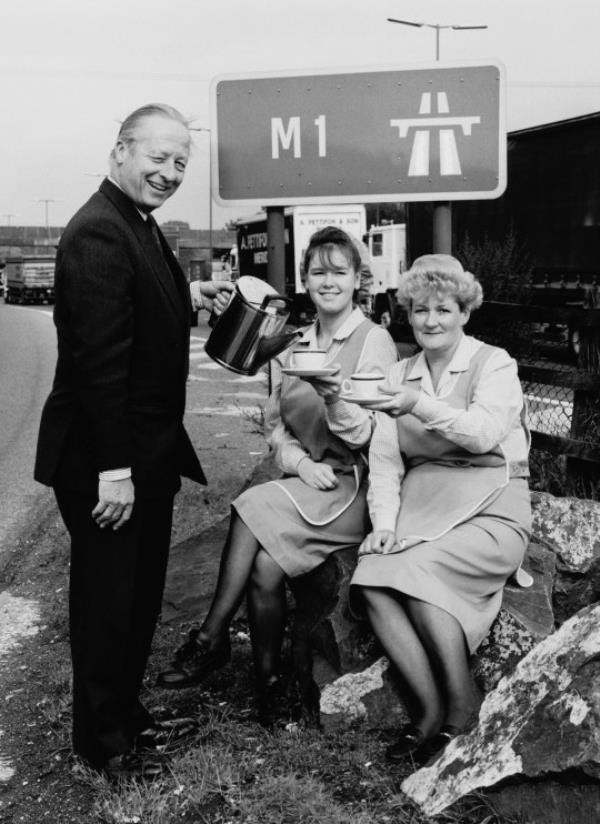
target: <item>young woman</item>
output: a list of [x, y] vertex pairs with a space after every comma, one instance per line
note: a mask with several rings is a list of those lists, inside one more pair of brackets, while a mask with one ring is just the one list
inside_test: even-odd
[[412, 722], [401, 730], [398, 740], [388, 748], [387, 757], [394, 762], [412, 753], [416, 760], [427, 761], [464, 728], [480, 704], [470, 676], [468, 659], [486, 635], [499, 610], [505, 581], [520, 565], [528, 542], [531, 516], [527, 478], [529, 437], [523, 420], [524, 404], [515, 361], [504, 351], [463, 334], [471, 311], [482, 303], [482, 286], [452, 256], [439, 254], [419, 257], [401, 278], [398, 299], [406, 309], [421, 353], [391, 367], [386, 385], [387, 399], [369, 406], [378, 412], [369, 454], [370, 474], [368, 500], [373, 529], [361, 546], [351, 589], [353, 597], [360, 591], [371, 625], [404, 683]]
[[285, 580], [305, 574], [321, 564], [331, 552], [360, 544], [368, 528], [365, 450], [371, 438], [374, 413], [340, 399], [342, 381], [357, 371], [384, 374], [397, 357], [395, 345], [387, 332], [367, 319], [353, 302], [360, 283], [361, 258], [353, 240], [339, 228], [327, 227], [312, 235], [303, 262], [305, 286], [315, 306], [317, 318], [292, 349], [325, 349], [328, 374], [304, 378], [288, 374], [294, 362], [291, 348], [273, 362], [273, 388], [265, 414], [265, 434], [284, 477], [246, 490], [233, 502], [229, 535], [223, 552], [217, 586], [210, 610], [198, 630], [192, 631], [189, 641], [177, 651], [172, 668], [159, 676], [159, 685], [171, 688], [190, 686], [227, 662], [230, 656], [228, 628], [243, 596], [247, 592], [249, 620], [257, 678], [260, 720], [268, 726], [273, 722], [273, 699], [277, 692], [279, 659], [285, 620]]

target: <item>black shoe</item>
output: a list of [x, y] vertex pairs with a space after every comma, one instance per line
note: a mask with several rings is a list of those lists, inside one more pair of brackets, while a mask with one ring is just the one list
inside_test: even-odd
[[386, 758], [389, 762], [396, 763], [401, 762], [407, 756], [412, 754], [424, 744], [426, 739], [425, 735], [418, 727], [413, 724], [407, 724], [401, 728], [399, 737], [395, 742], [387, 747], [386, 752]]
[[269, 682], [268, 684], [259, 686], [257, 690], [258, 719], [260, 724], [267, 729], [272, 730], [276, 728], [284, 728], [290, 721], [290, 710], [287, 699], [286, 693], [280, 679], [276, 678]]
[[136, 751], [147, 749], [152, 750], [163, 749], [171, 745], [177, 744], [189, 738], [197, 732], [198, 728], [198, 724], [194, 719], [187, 717], [179, 717], [155, 722], [149, 727], [145, 729], [136, 736], [135, 743]]
[[157, 685], [164, 688], [173, 689], [183, 688], [197, 684], [210, 674], [226, 665], [231, 660], [231, 649], [229, 639], [224, 643], [213, 649], [205, 649], [197, 643], [195, 638], [191, 638], [176, 652], [174, 661], [171, 668], [160, 673], [157, 679]]
[[459, 735], [463, 733], [465, 729], [450, 725], [444, 725], [437, 734], [425, 741], [414, 754], [414, 759], [416, 763], [423, 765], [429, 761], [437, 758], [451, 741]]
[[111, 757], [104, 765], [100, 772], [112, 783], [120, 783], [128, 781], [139, 782], [151, 782], [159, 779], [165, 770], [166, 764], [155, 757], [153, 758], [132, 751]]

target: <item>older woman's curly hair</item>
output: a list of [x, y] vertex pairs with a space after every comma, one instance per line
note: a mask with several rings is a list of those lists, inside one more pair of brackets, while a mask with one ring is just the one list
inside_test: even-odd
[[425, 294], [437, 294], [454, 297], [462, 311], [471, 311], [478, 308], [481, 304], [483, 299], [483, 292], [480, 282], [469, 272], [464, 270], [460, 262], [451, 255], [443, 254], [428, 254], [416, 259], [409, 270], [401, 274], [397, 295], [398, 303], [408, 311], [416, 298]]

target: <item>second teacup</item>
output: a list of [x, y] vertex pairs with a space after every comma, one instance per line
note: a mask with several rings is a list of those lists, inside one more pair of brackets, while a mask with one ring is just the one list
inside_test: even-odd
[[351, 375], [351, 379], [345, 379], [342, 383], [342, 391], [356, 396], [372, 398], [377, 396], [379, 387], [383, 384], [386, 376], [382, 375], [363, 373], [356, 373]]
[[304, 370], [319, 370], [323, 368], [325, 364], [326, 354], [326, 350], [314, 349], [297, 349], [293, 351], [293, 367]]

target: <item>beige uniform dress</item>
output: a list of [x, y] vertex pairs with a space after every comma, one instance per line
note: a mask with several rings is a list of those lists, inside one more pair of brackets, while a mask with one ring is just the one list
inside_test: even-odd
[[[282, 479], [248, 489], [231, 504], [264, 549], [290, 578], [304, 574], [321, 564], [330, 553], [359, 544], [369, 529], [366, 495], [367, 464], [365, 451], [372, 432], [373, 413], [340, 400], [327, 409], [323, 400], [307, 381], [283, 374], [272, 408], [277, 421], [267, 420], [268, 435], [277, 429], [280, 433], [274, 442], [280, 465], [287, 472]], [[359, 310], [355, 310], [328, 354], [328, 362], [341, 364], [341, 378], [349, 378], [357, 369], [384, 374], [397, 357], [393, 342], [387, 332], [366, 319]], [[315, 490], [300, 479], [294, 469], [305, 456], [333, 467], [339, 485], [333, 490]], [[316, 331], [313, 326], [295, 348], [304, 345], [315, 345]], [[291, 349], [282, 358], [282, 365], [290, 363]]]
[[371, 472], [369, 506], [374, 529], [388, 529], [396, 533], [396, 546], [391, 554], [362, 556], [352, 579], [353, 586], [385, 587], [438, 606], [455, 617], [463, 629], [469, 649], [472, 653], [485, 637], [500, 608], [503, 586], [521, 564], [528, 541], [531, 521], [527, 460], [529, 437], [524, 421], [522, 394], [514, 361], [503, 351], [464, 335], [436, 394], [422, 353], [391, 368], [390, 381], [420, 389], [420, 397], [411, 414], [394, 419], [378, 412], [370, 453]]

